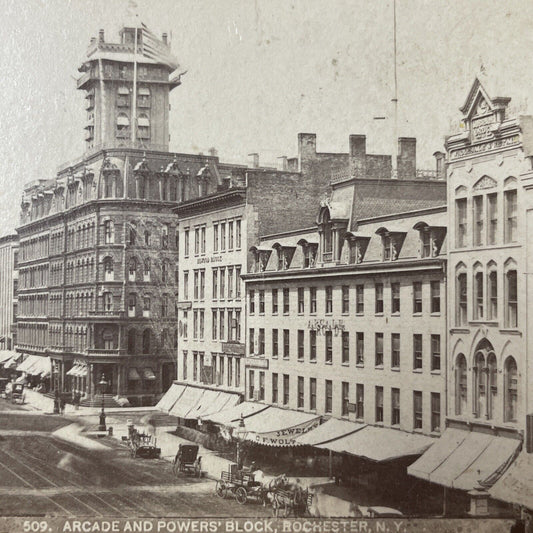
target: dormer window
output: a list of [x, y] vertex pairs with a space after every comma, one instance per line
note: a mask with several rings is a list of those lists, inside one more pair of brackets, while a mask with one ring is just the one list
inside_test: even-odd
[[398, 259], [402, 244], [405, 237], [405, 232], [391, 231], [386, 228], [382, 227], [375, 232], [382, 237], [382, 257], [383, 261], [395, 261]]
[[318, 247], [318, 242], [310, 242], [306, 239], [302, 239], [297, 243], [302, 247], [303, 259], [303, 268], [314, 268], [316, 265], [316, 259]]
[[252, 271], [257, 273], [265, 271], [267, 266], [270, 255], [272, 251], [270, 248], [261, 248], [254, 246], [250, 247], [250, 251], [253, 255], [253, 260]]
[[278, 259], [277, 270], [287, 270], [290, 266], [295, 249], [295, 247], [291, 245], [292, 246], [283, 245], [279, 243], [273, 244], [273, 248], [277, 250], [278, 255]]
[[414, 229], [419, 231], [420, 237], [420, 257], [424, 258], [435, 257], [439, 255], [446, 233], [446, 228], [439, 226], [431, 226], [424, 222], [415, 223]]
[[318, 229], [320, 240], [321, 260], [325, 263], [338, 261], [340, 257], [342, 242], [346, 231], [348, 220], [345, 212], [339, 212], [337, 219], [330, 213], [331, 207], [326, 201], [322, 206], [318, 219]]
[[348, 259], [350, 264], [359, 264], [363, 261], [366, 250], [370, 241], [370, 237], [351, 232], [347, 232], [345, 238], [348, 244], [349, 248], [349, 257]]

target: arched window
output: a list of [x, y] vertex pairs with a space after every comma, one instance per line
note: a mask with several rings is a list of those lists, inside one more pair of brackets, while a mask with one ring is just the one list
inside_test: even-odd
[[166, 261], [165, 260], [162, 262], [161, 269], [161, 281], [163, 282], [167, 282], [168, 278], [168, 266]]
[[488, 383], [489, 391], [488, 389], [487, 410], [487, 418], [492, 419], [494, 415], [494, 405], [495, 407], [498, 392], [497, 385], [497, 362], [495, 354], [492, 351], [489, 355], [487, 369], [488, 367]]
[[128, 116], [124, 113], [119, 113], [117, 117], [116, 126], [116, 137], [121, 139], [124, 138], [128, 138], [130, 134], [130, 122]]
[[129, 226], [129, 244], [133, 247], [136, 243], [137, 230], [136, 225], [135, 223], [131, 223]]
[[138, 107], [143, 108], [149, 108], [150, 106], [150, 89], [147, 87], [139, 87], [138, 92]]
[[466, 413], [467, 401], [467, 368], [466, 359], [463, 354], [459, 354], [456, 359], [455, 368], [455, 415], [462, 415]]
[[331, 260], [332, 256], [333, 239], [332, 236], [332, 226], [330, 220], [329, 212], [325, 212], [323, 220], [324, 228], [323, 245], [324, 243], [323, 252], [323, 261]]
[[130, 293], [128, 299], [128, 317], [135, 317], [136, 315], [136, 294], [134, 293]]
[[456, 326], [466, 325], [468, 320], [467, 313], [468, 298], [467, 287], [467, 278], [466, 269], [462, 263], [456, 269]]
[[475, 266], [474, 269], [474, 320], [481, 320], [484, 316], [484, 297], [483, 293], [484, 283], [484, 276], [480, 266]]
[[112, 257], [106, 256], [103, 261], [104, 271], [104, 281], [113, 281], [114, 279], [114, 268], [113, 261]]
[[151, 349], [151, 330], [146, 328], [143, 332], [143, 341], [142, 339], [143, 354], [149, 354]]
[[518, 328], [518, 307], [517, 296], [518, 292], [517, 287], [517, 272], [514, 268], [506, 272], [505, 277], [506, 290], [505, 291], [506, 317], [506, 327], [511, 328]]
[[487, 301], [488, 320], [496, 320], [498, 317], [498, 293], [497, 268], [495, 262], [490, 262], [488, 266], [487, 292], [487, 296], [488, 302]]
[[129, 281], [134, 281], [136, 280], [137, 266], [137, 261], [135, 258], [131, 258], [129, 262]]
[[113, 244], [114, 242], [115, 237], [114, 228], [114, 224], [112, 220], [106, 220], [104, 223], [104, 240], [105, 244]]
[[505, 415], [504, 422], [516, 422], [517, 418], [518, 383], [518, 378], [516, 360], [512, 357], [508, 357], [505, 362], [505, 396], [504, 403], [505, 401], [504, 409]]
[[144, 259], [144, 268], [143, 273], [144, 281], [150, 281], [151, 273], [151, 262], [149, 258]]
[[475, 417], [480, 417], [484, 415], [486, 407], [486, 390], [485, 357], [483, 353], [477, 352], [474, 357], [473, 376], [473, 413]]
[[131, 328], [128, 332], [128, 353], [131, 354], [135, 354], [136, 352], [136, 330]]
[[137, 125], [137, 137], [140, 139], [150, 139], [150, 121], [146, 113], [141, 113], [138, 118]]
[[114, 349], [114, 340], [112, 331], [109, 329], [104, 329], [102, 332], [102, 338], [105, 351], [106, 350], [110, 350]]
[[104, 292], [103, 295], [103, 304], [104, 312], [108, 312], [113, 310], [113, 297], [111, 292]]

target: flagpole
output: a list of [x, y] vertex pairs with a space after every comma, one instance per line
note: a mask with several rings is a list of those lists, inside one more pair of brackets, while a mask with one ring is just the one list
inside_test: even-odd
[[398, 151], [398, 94], [397, 71], [397, 32], [396, 9], [396, 0], [393, 0], [393, 39], [394, 73], [394, 92], [392, 101], [393, 105], [393, 135], [392, 158], [392, 177], [397, 179], [398, 173], [397, 163]]
[[137, 100], [137, 57], [138, 35], [138, 19], [136, 15], [135, 22], [134, 52], [134, 62], [133, 85], [132, 112], [131, 131], [131, 138], [132, 148], [134, 148], [136, 140], [137, 120], [136, 114]]

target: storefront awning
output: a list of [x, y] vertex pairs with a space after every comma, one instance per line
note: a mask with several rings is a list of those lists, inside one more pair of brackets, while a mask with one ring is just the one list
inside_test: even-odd
[[168, 414], [182, 418], [187, 418], [187, 415], [191, 409], [191, 408], [195, 406], [200, 398], [204, 394], [204, 389], [195, 387], [186, 387], [183, 393], [178, 400], [170, 410]]
[[208, 420], [217, 424], [224, 425], [231, 425], [232, 422], [239, 421], [241, 414], [244, 419], [257, 413], [265, 410], [269, 408], [269, 406], [264, 404], [253, 402], [244, 402], [210, 415], [204, 415], [204, 419]]
[[151, 367], [146, 367], [142, 369], [143, 377], [146, 380], [154, 380], [157, 378], [156, 377]]
[[331, 441], [316, 445], [318, 448], [330, 450], [339, 453], [346, 453], [379, 462], [392, 460], [407, 456], [422, 454], [435, 440], [424, 435], [408, 433], [400, 430], [366, 425], [361, 425], [359, 429], [355, 428], [352, 433]]
[[250, 415], [244, 419], [244, 429], [240, 425], [240, 418], [226, 425], [232, 426], [234, 430], [239, 429], [243, 435], [240, 438], [259, 444], [271, 446], [295, 446], [300, 444], [296, 441], [297, 437], [317, 427], [320, 423], [320, 416], [303, 412], [269, 406], [267, 408]]
[[439, 440], [421, 457], [407, 468], [409, 474], [444, 486], [469, 491], [480, 483], [487, 488], [493, 484], [516, 455], [521, 444], [520, 440], [478, 432], [452, 428], [447, 428]]
[[203, 419], [208, 419], [210, 416], [220, 412], [220, 411], [232, 408], [239, 404], [241, 397], [240, 393], [233, 393], [229, 392], [221, 391], [215, 403], [210, 405], [206, 405], [205, 408], [199, 416]]
[[13, 357], [18, 357], [19, 354], [17, 352], [10, 350], [0, 350], [0, 364], [5, 362]]
[[66, 375], [71, 376], [77, 376], [77, 373], [79, 369], [79, 365], [73, 365], [66, 373]]
[[51, 373], [51, 362], [49, 357], [33, 355], [29, 355], [22, 363], [17, 366], [16, 370], [35, 376], [41, 376], [45, 377]]
[[21, 355], [17, 354], [15, 355], [14, 355], [3, 363], [4, 368], [8, 369], [11, 368], [15, 368], [17, 365]]
[[173, 383], [168, 391], [164, 395], [160, 400], [156, 406], [156, 408], [160, 410], [168, 413], [183, 393], [186, 388], [184, 385], [178, 384]]
[[529, 454], [523, 451], [509, 468], [493, 486], [489, 491], [493, 498], [510, 503], [524, 506], [533, 510], [533, 454]]
[[297, 438], [299, 444], [314, 446], [336, 440], [340, 438], [351, 434], [367, 426], [361, 423], [357, 423], [331, 418], [311, 431], [308, 432]]
[[134, 367], [130, 367], [128, 371], [128, 380], [136, 381], [141, 379], [139, 374], [136, 368]]

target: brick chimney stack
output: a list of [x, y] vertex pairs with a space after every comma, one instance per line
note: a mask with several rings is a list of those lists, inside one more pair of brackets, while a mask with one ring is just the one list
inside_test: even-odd
[[100, 43], [104, 43], [105, 42], [104, 35], [104, 29], [100, 29], [99, 32], [99, 41]]
[[362, 178], [366, 177], [366, 136], [361, 134], [353, 134], [349, 136], [349, 146], [350, 168], [350, 176], [357, 178]]
[[252, 154], [248, 154], [248, 160], [249, 158], [248, 165], [249, 167], [254, 168], [258, 168], [259, 166], [259, 154], [257, 153], [250, 153]]
[[398, 140], [398, 157], [397, 161], [398, 175], [398, 179], [415, 179], [416, 175], [416, 138], [408, 137], [400, 137]]
[[284, 171], [288, 170], [288, 165], [287, 156], [282, 156], [277, 158], [277, 170], [280, 171]]
[[445, 156], [444, 152], [436, 151], [433, 155], [435, 159], [436, 167], [436, 173], [437, 179], [444, 179], [445, 177]]

